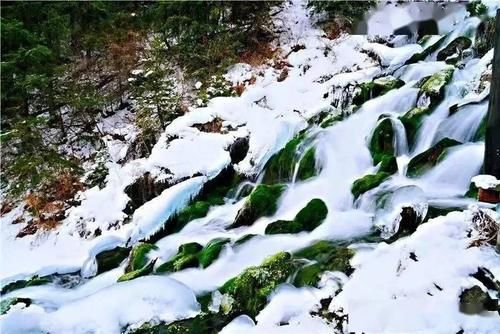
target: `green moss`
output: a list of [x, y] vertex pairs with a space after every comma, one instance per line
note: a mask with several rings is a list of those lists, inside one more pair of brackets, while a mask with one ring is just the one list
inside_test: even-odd
[[448, 84], [451, 79], [453, 75], [454, 70], [453, 68], [449, 68], [436, 73], [424, 80], [422, 82], [420, 86], [421, 91], [431, 98], [434, 103], [442, 98], [444, 91], [444, 87]]
[[444, 138], [437, 143], [432, 147], [425, 151], [419, 154], [410, 160], [407, 170], [407, 176], [412, 177], [416, 177], [421, 175], [437, 164], [443, 157], [447, 148], [457, 145], [462, 144], [455, 140], [448, 138]]
[[[447, 36], [446, 35], [441, 37], [438, 41], [429, 46], [425, 47], [423, 51], [415, 54], [406, 61], [405, 64], [406, 65], [418, 62], [419, 61], [425, 60], [426, 57], [437, 50], [442, 45], [445, 40]], [[429, 36], [424, 36], [419, 44], [425, 45], [429, 39], [431, 37]]]
[[393, 156], [395, 151], [394, 146], [394, 132], [392, 124], [392, 120], [389, 118], [384, 118], [380, 120], [373, 132], [369, 145], [369, 149], [375, 164], [377, 164], [382, 160], [384, 156]]
[[388, 178], [390, 177], [390, 174], [385, 172], [379, 172], [376, 174], [369, 174], [362, 177], [354, 181], [351, 191], [354, 197], [354, 198], [358, 198], [362, 194], [378, 186]]
[[305, 133], [300, 133], [287, 143], [283, 149], [282, 149], [269, 160], [265, 167], [265, 173], [263, 179], [263, 183], [270, 184], [281, 182], [286, 182], [291, 181], [293, 174], [293, 170], [298, 157], [297, 156], [298, 148], [305, 138]]
[[2, 287], [1, 292], [2, 296], [3, 295], [9, 292], [27, 287], [43, 285], [51, 282], [52, 281], [50, 276], [44, 276], [40, 277], [36, 275], [27, 280], [18, 280], [14, 282], [12, 282]]
[[381, 160], [380, 166], [379, 168], [379, 172], [383, 172], [387, 173], [392, 174], [396, 173], [398, 170], [397, 161], [395, 157], [393, 156], [384, 155]]
[[246, 234], [234, 242], [234, 245], [240, 245], [257, 236], [259, 236], [256, 234]]
[[13, 298], [9, 298], [5, 299], [5, 298], [0, 301], [0, 315], [7, 313], [12, 306], [19, 303], [23, 303], [27, 306], [31, 305], [32, 301], [28, 298], [23, 298], [15, 297]]
[[198, 256], [199, 262], [203, 268], [207, 267], [215, 261], [224, 247], [230, 240], [226, 238], [215, 239], [210, 241], [201, 251]]
[[98, 274], [105, 272], [118, 267], [128, 256], [130, 252], [130, 248], [116, 247], [116, 248], [99, 253], [96, 257], [97, 267], [98, 268], [97, 273]]
[[241, 209], [239, 211], [233, 223], [230, 227], [232, 228], [242, 226], [249, 226], [256, 220], [261, 217], [274, 214], [277, 209], [277, 202], [285, 188], [285, 185], [280, 184], [274, 185], [259, 184], [251, 193]]
[[268, 258], [259, 266], [247, 268], [243, 273], [225, 283], [220, 289], [221, 293], [229, 295], [232, 299], [231, 304], [225, 310], [227, 314], [246, 314], [254, 318], [267, 303], [267, 298], [278, 285], [285, 282], [296, 270], [296, 264], [290, 254], [285, 252], [281, 252]]
[[213, 196], [207, 200], [202, 200], [196, 201], [190, 204], [178, 213], [177, 218], [178, 222], [183, 226], [184, 226], [189, 222], [195, 219], [201, 218], [206, 216], [211, 206], [219, 205], [223, 205], [224, 201], [222, 197], [217, 196]]
[[266, 228], [265, 233], [268, 234], [293, 233], [298, 233], [304, 231], [312, 231], [321, 224], [328, 214], [328, 210], [324, 202], [320, 199], [313, 199], [297, 214], [293, 221], [279, 220], [270, 224]]
[[485, 139], [486, 132], [487, 120], [488, 114], [486, 114], [481, 121], [480, 125], [479, 125], [478, 129], [475, 134], [473, 140], [476, 141], [481, 141]]
[[152, 244], [140, 242], [140, 243], [136, 244], [132, 250], [129, 257], [129, 262], [125, 270], [126, 273], [138, 270], [143, 268], [151, 261], [148, 257], [149, 252], [157, 249], [157, 246]]
[[425, 116], [429, 115], [431, 112], [430, 108], [419, 107], [415, 107], [400, 117], [401, 122], [405, 128], [408, 142], [409, 146], [412, 147], [414, 143], [419, 129]]
[[294, 253], [294, 258], [302, 258], [314, 262], [308, 264], [300, 269], [295, 277], [294, 282], [295, 286], [301, 286], [308, 285], [315, 286], [318, 282], [322, 273], [325, 271], [340, 271], [347, 274], [351, 272], [352, 268], [349, 263], [354, 254], [354, 251], [330, 241], [320, 241]]
[[471, 16], [481, 16], [486, 15], [488, 10], [487, 6], [483, 4], [480, 0], [475, 0], [468, 3], [467, 3], [466, 7]]
[[192, 243], [183, 244], [179, 247], [178, 252], [172, 259], [166, 262], [159, 266], [155, 271], [159, 273], [180, 271], [180, 270], [191, 267], [198, 267], [199, 265], [198, 255], [203, 248], [200, 244], [192, 242]]
[[353, 104], [359, 106], [365, 102], [371, 99], [385, 94], [391, 90], [398, 88], [404, 85], [404, 82], [391, 76], [385, 76], [387, 77], [378, 78], [372, 81], [359, 84], [358, 88], [358, 92], [354, 95], [353, 100]]
[[332, 115], [331, 114], [325, 118], [320, 125], [321, 128], [326, 128], [331, 126], [336, 123], [340, 121], [344, 118], [342, 114], [338, 114]]
[[472, 181], [469, 186], [469, 187], [468, 191], [464, 194], [464, 197], [472, 198], [474, 199], [478, 199], [478, 189], [474, 183]]
[[145, 266], [139, 269], [135, 270], [125, 273], [119, 277], [117, 281], [120, 282], [128, 281], [139, 277], [148, 275], [152, 273], [156, 259], [155, 259]]
[[472, 42], [470, 38], [463, 36], [459, 36], [452, 41], [444, 48], [440, 51], [438, 52], [437, 56], [437, 60], [440, 61], [446, 60], [449, 57], [457, 53], [459, 53], [459, 54], [464, 50], [468, 48], [472, 45]]
[[315, 149], [314, 147], [310, 147], [305, 153], [299, 163], [299, 165], [297, 173], [297, 178], [300, 180], [305, 180], [310, 178], [316, 175], [316, 168]]
[[429, 206], [427, 212], [426, 216], [423, 221], [423, 224], [431, 219], [441, 216], [445, 216], [449, 213], [453, 211], [459, 211], [463, 209], [457, 208], [458, 207], [452, 208], [454, 207], [448, 208], [442, 208], [434, 206]]
[[146, 323], [139, 328], [131, 331], [127, 331], [127, 333], [134, 334], [217, 334], [235, 317], [225, 315], [220, 313], [202, 312], [192, 318], [178, 320], [168, 324], [161, 323], [153, 325]]

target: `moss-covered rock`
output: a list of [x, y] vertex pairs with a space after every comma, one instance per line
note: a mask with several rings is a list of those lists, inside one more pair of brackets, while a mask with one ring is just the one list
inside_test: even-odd
[[395, 78], [391, 76], [384, 77], [378, 78], [372, 81], [359, 84], [357, 93], [353, 96], [353, 104], [359, 106], [365, 102], [371, 99], [385, 94], [391, 90], [398, 88], [404, 85], [404, 83], [402, 80]]
[[453, 75], [454, 70], [453, 68], [449, 68], [436, 73], [422, 81], [420, 85], [420, 90], [432, 99], [430, 100], [434, 103], [441, 99], [444, 93], [444, 87], [448, 84], [451, 79]]
[[266, 228], [265, 233], [268, 234], [293, 233], [298, 233], [304, 231], [312, 231], [321, 224], [328, 214], [328, 210], [325, 203], [320, 199], [313, 199], [297, 214], [293, 221], [279, 220], [270, 224]]
[[125, 331], [130, 334], [218, 334], [235, 316], [230, 316], [219, 313], [209, 312], [201, 312], [194, 317], [186, 319], [178, 320], [168, 324], [162, 323], [154, 325], [147, 323], [138, 328], [131, 331]]
[[301, 180], [305, 180], [310, 178], [316, 175], [316, 167], [315, 148], [311, 146], [305, 153], [299, 163], [297, 174], [297, 179]]
[[398, 170], [397, 161], [395, 157], [394, 156], [390, 156], [384, 155], [381, 160], [378, 172], [384, 172], [389, 174], [393, 174], [397, 172]]
[[410, 160], [407, 170], [407, 176], [412, 177], [417, 177], [421, 175], [437, 164], [444, 156], [447, 148], [457, 145], [460, 145], [461, 143], [455, 140], [448, 138], [444, 138], [437, 143], [432, 147], [425, 151], [419, 154]]
[[466, 8], [468, 12], [469, 12], [471, 16], [481, 16], [486, 15], [488, 11], [488, 7], [485, 5], [479, 0], [475, 0], [468, 3], [467, 2]]
[[129, 257], [129, 261], [127, 266], [125, 270], [126, 273], [130, 272], [144, 268], [147, 264], [151, 262], [151, 260], [148, 256], [149, 252], [157, 249], [157, 246], [152, 244], [140, 242], [141, 243], [136, 244], [132, 250]]
[[393, 156], [395, 152], [394, 143], [394, 131], [391, 118], [382, 118], [378, 123], [376, 127], [373, 132], [372, 136], [369, 143], [369, 149], [375, 164], [378, 164], [382, 160], [384, 156]]
[[230, 227], [231, 228], [250, 225], [256, 220], [261, 217], [271, 215], [275, 213], [277, 209], [277, 202], [285, 188], [285, 185], [280, 184], [274, 185], [259, 184], [251, 193], [241, 209], [239, 210], [234, 222]]
[[252, 317], [256, 316], [262, 308], [266, 305], [268, 297], [278, 285], [285, 282], [296, 270], [297, 264], [289, 253], [281, 252], [268, 258], [259, 266], [247, 268], [243, 273], [225, 283], [219, 290], [223, 294], [227, 296], [230, 302], [224, 309], [224, 314], [246, 314]]
[[104, 251], [100, 253], [96, 256], [97, 268], [97, 274], [99, 274], [110, 270], [116, 268], [128, 257], [130, 252], [130, 248], [116, 247], [116, 248], [109, 250]]
[[424, 217], [423, 224], [431, 219], [441, 216], [445, 216], [449, 213], [455, 211], [460, 211], [464, 209], [457, 207], [449, 207], [445, 208], [434, 206], [429, 206], [427, 212], [425, 219]]
[[405, 128], [407, 139], [409, 146], [411, 147], [413, 146], [419, 129], [422, 124], [424, 118], [431, 113], [432, 110], [430, 108], [420, 107], [415, 107], [404, 114], [400, 119], [402, 123]]
[[265, 173], [263, 179], [263, 183], [270, 184], [291, 181], [295, 165], [298, 159], [297, 154], [299, 146], [305, 138], [305, 133], [300, 133], [287, 143], [284, 148], [274, 155], [268, 162], [265, 167]]
[[463, 36], [459, 36], [452, 41], [444, 48], [440, 51], [438, 52], [437, 56], [437, 60], [440, 61], [446, 60], [449, 57], [455, 54], [461, 54], [462, 51], [468, 48], [472, 45], [472, 42], [470, 38]]
[[219, 238], [210, 241], [200, 252], [198, 255], [199, 262], [202, 267], [205, 268], [207, 267], [215, 261], [224, 247], [231, 240], [227, 238]]
[[156, 260], [157, 259], [154, 259], [142, 268], [128, 272], [125, 273], [119, 277], [117, 281], [120, 282], [128, 281], [139, 277], [148, 275], [152, 273]]
[[2, 296], [3, 295], [12, 291], [24, 288], [26, 287], [43, 285], [52, 282], [51, 276], [43, 276], [41, 277], [37, 275], [34, 276], [26, 280], [19, 280], [9, 283], [2, 287], [1, 292]]
[[159, 273], [180, 271], [180, 270], [191, 267], [199, 267], [199, 261], [198, 256], [203, 247], [203, 246], [197, 243], [193, 242], [191, 243], [184, 244], [179, 247], [178, 252], [173, 258], [166, 262], [160, 265], [155, 271]]
[[294, 253], [294, 258], [300, 258], [309, 260], [310, 262], [300, 269], [295, 276], [294, 283], [297, 286], [303, 286], [307, 285], [312, 286], [316, 286], [322, 273], [326, 271], [340, 271], [348, 274], [352, 272], [352, 268], [349, 263], [354, 254], [353, 250], [330, 241], [320, 241], [312, 245]]
[[494, 300], [489, 296], [487, 292], [483, 291], [478, 285], [473, 286], [473, 287], [463, 290], [459, 298], [460, 302], [460, 311], [467, 314], [478, 314], [485, 310], [494, 311], [498, 311], [498, 301]]
[[[432, 53], [439, 49], [439, 48], [443, 43], [447, 36], [442, 36], [440, 39], [430, 45], [424, 47], [424, 50], [420, 52], [413, 55], [405, 62], [405, 65], [415, 63], [419, 61], [425, 60], [426, 57]], [[427, 44], [428, 40], [429, 40], [430, 36], [424, 36], [420, 42], [418, 43], [423, 45]]]
[[12, 306], [17, 304], [19, 303], [23, 303], [27, 308], [32, 303], [31, 299], [27, 298], [14, 297], [14, 298], [5, 298], [0, 301], [0, 315], [7, 313]]
[[336, 114], [334, 115], [330, 115], [324, 118], [320, 125], [321, 128], [325, 128], [329, 127], [338, 122], [342, 120], [345, 117], [341, 114]]
[[351, 191], [354, 197], [354, 198], [358, 198], [362, 194], [378, 186], [383, 182], [390, 177], [390, 174], [385, 172], [379, 172], [375, 174], [369, 174], [362, 177], [354, 181]]

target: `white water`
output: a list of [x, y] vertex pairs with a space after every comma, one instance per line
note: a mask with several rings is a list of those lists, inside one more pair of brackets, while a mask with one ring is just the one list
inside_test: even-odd
[[[190, 268], [165, 276], [141, 278], [130, 282], [116, 284], [116, 280], [123, 272], [124, 266], [95, 277], [73, 289], [51, 286], [32, 287], [15, 291], [8, 296], [31, 297], [37, 305], [25, 310], [17, 310], [4, 319], [2, 325], [10, 329], [64, 332], [119, 332], [121, 326], [131, 323], [140, 323], [156, 317], [166, 321], [193, 316], [198, 310], [193, 295], [215, 290], [249, 266], [258, 265], [268, 256], [281, 251], [294, 251], [319, 240], [345, 240], [365, 235], [375, 227], [383, 229], [390, 235], [397, 227], [397, 215], [402, 205], [414, 205], [426, 212], [428, 204], [439, 203], [446, 207], [456, 205], [468, 188], [471, 177], [479, 172], [482, 160], [483, 142], [469, 143], [486, 111], [485, 103], [463, 106], [456, 114], [449, 116], [448, 110], [451, 105], [460, 101], [477, 86], [477, 80], [485, 66], [485, 61], [470, 60], [463, 69], [456, 69], [451, 82], [446, 88], [445, 98], [425, 120], [417, 137], [415, 148], [410, 153], [404, 128], [398, 117], [417, 105], [418, 89], [414, 87], [415, 81], [449, 67], [443, 62], [435, 62], [435, 53], [424, 62], [400, 67], [412, 50], [419, 51], [419, 46], [406, 45], [403, 50], [391, 49], [391, 69], [399, 68], [394, 75], [405, 81], [406, 85], [365, 103], [354, 114], [326, 129], [314, 127], [308, 130], [309, 144], [315, 146], [317, 163], [322, 167], [318, 176], [302, 182], [296, 180], [297, 165], [294, 170], [292, 181], [278, 203], [278, 210], [273, 216], [260, 218], [251, 226], [227, 230], [245, 201], [239, 198], [244, 189], [255, 184], [249, 180], [240, 184], [232, 199], [223, 205], [211, 208], [207, 216], [190, 222], [180, 232], [169, 235], [156, 243], [159, 249], [152, 254], [162, 263], [175, 255], [179, 246], [188, 242], [197, 242], [203, 245], [215, 238], [229, 238], [234, 241], [249, 233], [259, 235], [238, 246], [227, 245], [214, 263], [206, 269]], [[360, 36], [340, 41], [336, 50], [338, 59], [323, 56], [324, 46], [332, 42], [321, 38], [321, 32], [313, 28], [303, 3], [296, 1], [286, 7], [280, 19], [292, 26], [281, 39], [285, 49], [297, 42], [305, 42], [307, 49], [290, 55], [290, 60], [295, 66], [281, 86], [271, 80], [247, 94], [267, 96], [269, 104], [276, 109], [295, 107], [299, 109], [314, 106], [323, 107], [325, 102], [320, 98], [332, 83], [354, 83], [382, 72], [360, 54], [355, 54], [351, 46], [366, 43]], [[319, 289], [311, 288], [297, 289], [285, 285], [277, 289], [268, 306], [256, 317], [257, 325], [246, 318], [237, 318], [224, 332], [270, 332], [278, 330], [276, 324], [284, 320], [296, 325], [290, 332], [299, 333], [316, 328], [319, 332], [328, 331], [328, 326], [308, 317], [308, 312], [320, 298], [330, 296], [339, 286], [337, 278]], [[366, 144], [381, 114], [390, 114], [395, 132], [395, 145], [399, 172], [355, 201], [351, 193], [352, 182], [364, 175], [377, 172]], [[323, 224], [310, 233], [265, 235], [264, 230], [269, 223], [279, 219], [292, 219], [312, 198], [320, 198], [326, 203], [329, 213]], [[444, 136], [466, 143], [449, 150], [445, 159], [419, 178], [406, 178], [405, 171], [410, 157], [427, 149]], [[146, 207], [142, 209], [144, 228], [151, 229], [163, 221], [168, 206], [157, 206], [156, 218], [152, 220]], [[351, 65], [350, 56], [365, 68], [353, 73], [338, 73], [337, 63]], [[470, 19], [453, 31], [448, 41], [477, 25], [476, 20]], [[409, 332], [413, 323], [428, 323], [431, 315], [423, 315], [405, 327], [396, 327], [402, 332]], [[394, 193], [385, 206], [378, 206], [375, 201], [383, 191]], [[314, 82], [326, 69], [335, 75], [322, 86]], [[360, 255], [371, 252], [375, 246], [357, 246]], [[312, 66], [304, 76], [300, 67], [306, 64]], [[88, 276], [94, 272], [93, 262], [88, 262]], [[370, 318], [371, 328], [381, 328], [377, 322]], [[370, 48], [387, 48], [381, 45], [370, 44]], [[380, 295], [393, 287], [383, 286]], [[390, 317], [386, 321], [399, 322]], [[343, 276], [342, 284], [349, 279]]]

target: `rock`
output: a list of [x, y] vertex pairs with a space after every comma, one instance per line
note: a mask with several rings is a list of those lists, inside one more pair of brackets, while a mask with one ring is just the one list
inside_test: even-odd
[[377, 171], [392, 174], [396, 173], [398, 170], [397, 161], [395, 157], [394, 156], [390, 156], [384, 155], [380, 163], [379, 170]]
[[454, 70], [453, 68], [449, 68], [436, 73], [429, 77], [422, 80], [419, 87], [423, 93], [427, 96], [431, 98], [431, 105], [435, 105], [439, 101], [442, 99], [444, 92], [444, 87], [448, 84], [451, 79], [453, 75]]
[[326, 271], [339, 271], [349, 275], [353, 270], [350, 264], [350, 260], [354, 255], [354, 251], [346, 247], [341, 246], [330, 241], [320, 241], [312, 245], [298, 251], [293, 254], [294, 258], [299, 259], [306, 259], [313, 262], [307, 264], [298, 271], [294, 279], [294, 285], [299, 287], [308, 285], [311, 286], [316, 286], [320, 279], [321, 274]]
[[284, 68], [283, 68], [281, 72], [280, 73], [280, 74], [277, 79], [278, 82], [281, 82], [285, 80], [288, 76], [288, 68], [286, 67]]
[[243, 137], [241, 138], [237, 138], [234, 143], [230, 146], [229, 150], [231, 161], [234, 165], [242, 161], [246, 156], [248, 152], [249, 148], [249, 138], [247, 137]]
[[378, 186], [383, 182], [390, 177], [390, 174], [385, 172], [379, 172], [375, 174], [369, 174], [362, 177], [354, 181], [351, 191], [355, 199], [359, 197], [362, 194]]
[[394, 132], [391, 118], [382, 118], [378, 123], [376, 127], [373, 132], [372, 136], [369, 143], [369, 149], [375, 164], [377, 164], [382, 160], [384, 156], [393, 156], [395, 152], [394, 143]]
[[281, 252], [266, 259], [260, 266], [252, 267], [245, 269], [243, 273], [225, 283], [219, 290], [224, 295], [229, 302], [223, 309], [224, 314], [246, 314], [254, 318], [267, 303], [268, 297], [279, 284], [283, 283], [295, 272], [297, 265], [290, 254], [285, 252]]
[[206, 312], [200, 312], [199, 314], [193, 317], [172, 322], [168, 324], [164, 323], [146, 323], [137, 328], [125, 331], [124, 332], [131, 334], [208, 334], [218, 334], [234, 317], [225, 315], [220, 313]]
[[116, 247], [116, 248], [109, 250], [104, 251], [100, 253], [96, 256], [97, 268], [97, 274], [105, 272], [118, 267], [128, 256], [130, 252], [130, 248]]
[[483, 291], [478, 285], [473, 286], [473, 287], [463, 290], [459, 298], [460, 302], [460, 307], [459, 305], [460, 312], [468, 314], [478, 314], [486, 310], [493, 311], [498, 311], [498, 302], [494, 300], [489, 296], [487, 292]]
[[234, 222], [231, 224], [230, 228], [232, 228], [251, 225], [254, 221], [261, 217], [274, 214], [277, 209], [277, 202], [282, 193], [285, 189], [286, 186], [281, 184], [273, 185], [269, 185], [259, 184], [251, 193], [241, 209], [239, 210]]
[[151, 262], [151, 260], [148, 255], [151, 251], [159, 249], [156, 245], [151, 244], [142, 242], [136, 244], [130, 253], [127, 267], [125, 269], [125, 273], [127, 273], [144, 268], [147, 264]]
[[117, 282], [122, 282], [131, 280], [139, 277], [148, 275], [152, 273], [153, 271], [154, 266], [157, 259], [155, 259], [145, 266], [143, 268], [131, 271], [124, 274], [118, 278]]
[[358, 106], [371, 99], [385, 94], [391, 90], [398, 88], [404, 85], [404, 82], [401, 80], [390, 76], [382, 77], [369, 82], [361, 83], [358, 87], [357, 92], [353, 98], [352, 103]]
[[21, 303], [25, 304], [25, 307], [31, 306], [32, 300], [28, 298], [15, 297], [13, 298], [2, 299], [0, 302], [0, 315], [6, 314], [12, 306]]
[[418, 212], [411, 206], [405, 206], [401, 208], [400, 213], [399, 223], [397, 227], [397, 232], [393, 236], [389, 238], [388, 242], [391, 242], [397, 240], [402, 237], [407, 236], [411, 234], [416, 231], [417, 227], [421, 224], [425, 217]]
[[181, 270], [186, 268], [193, 267], [198, 267], [199, 263], [198, 254], [204, 248], [200, 244], [193, 242], [191, 243], [184, 244], [179, 247], [178, 252], [172, 259], [164, 263], [157, 268], [156, 272], [160, 273], [167, 272], [173, 272]]
[[494, 47], [495, 35], [495, 16], [483, 18], [480, 24], [477, 29], [475, 43], [475, 47], [477, 51], [479, 57], [483, 57], [486, 53]]
[[467, 37], [463, 36], [459, 36], [448, 44], [445, 48], [438, 52], [437, 56], [437, 60], [439, 61], [443, 61], [447, 59], [449, 57], [457, 53], [460, 54], [466, 49], [470, 47], [472, 44], [471, 40]]
[[[425, 47], [423, 51], [420, 52], [413, 55], [405, 62], [405, 65], [411, 64], [420, 61], [425, 60], [426, 57], [437, 50], [442, 45], [445, 40], [447, 36], [443, 36], [437, 41], [429, 46]], [[426, 44], [427, 40], [431, 36], [424, 36], [424, 37], [420, 42], [419, 40], [419, 44]]]
[[448, 138], [444, 138], [427, 150], [419, 154], [410, 160], [407, 170], [407, 176], [412, 177], [416, 177], [420, 176], [433, 167], [444, 157], [447, 148], [462, 144], [455, 140]]
[[310, 201], [296, 216], [293, 221], [279, 220], [270, 224], [266, 227], [265, 234], [298, 233], [304, 231], [312, 231], [321, 224], [328, 214], [328, 210], [324, 202], [320, 199], [317, 198]]
[[399, 118], [404, 126], [406, 131], [407, 138], [409, 146], [412, 147], [415, 141], [416, 136], [425, 116], [429, 115], [433, 111], [429, 108], [421, 107], [415, 107], [407, 112]]
[[226, 244], [230, 242], [230, 239], [226, 238], [218, 238], [212, 240], [202, 249], [198, 255], [199, 262], [202, 268], [206, 268], [210, 265], [216, 260]]
[[38, 277], [40, 276], [36, 275], [26, 280], [18, 280], [7, 284], [2, 287], [1, 291], [1, 295], [4, 295], [12, 291], [32, 286], [37, 286], [47, 284], [52, 282], [51, 276], [44, 276]]
[[142, 176], [137, 179], [131, 184], [126, 187], [124, 191], [130, 199], [128, 206], [128, 213], [134, 212], [137, 208], [141, 206], [145, 203], [158, 196], [166, 189], [170, 186], [168, 182], [163, 180], [157, 180], [150, 175], [149, 171]]
[[299, 145], [303, 142], [305, 135], [301, 133], [288, 142], [283, 149], [282, 149], [271, 158], [266, 165], [263, 179], [263, 183], [269, 184], [283, 182], [288, 182], [292, 179], [294, 168], [298, 158], [297, 153]]
[[305, 153], [299, 163], [297, 174], [297, 179], [301, 180], [305, 180], [310, 178], [316, 175], [317, 174], [316, 167], [315, 148], [311, 146]]

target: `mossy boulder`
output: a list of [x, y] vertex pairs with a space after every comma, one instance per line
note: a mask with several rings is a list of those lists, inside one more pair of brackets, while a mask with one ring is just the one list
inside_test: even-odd
[[375, 174], [369, 174], [362, 177], [354, 181], [351, 191], [355, 199], [359, 197], [362, 194], [378, 186], [383, 182], [390, 177], [391, 174], [384, 172], [379, 172]]
[[197, 243], [194, 242], [190, 243], [184, 244], [179, 247], [178, 252], [172, 259], [164, 263], [157, 268], [156, 272], [160, 273], [167, 272], [173, 272], [181, 270], [186, 268], [199, 266], [199, 261], [198, 256], [200, 252], [203, 248], [203, 246]]
[[124, 273], [124, 274], [119, 277], [117, 281], [120, 282], [128, 281], [139, 277], [148, 275], [152, 273], [155, 265], [156, 259], [154, 259], [149, 263], [145, 266], [139, 269]]
[[383, 172], [387, 173], [392, 174], [396, 173], [398, 171], [398, 167], [396, 158], [393, 156], [384, 155], [381, 160], [378, 172]]
[[230, 242], [230, 239], [226, 238], [219, 238], [210, 241], [200, 252], [198, 255], [199, 262], [202, 268], [206, 268], [216, 260], [226, 244]]
[[460, 145], [461, 143], [453, 139], [448, 138], [444, 138], [437, 143], [432, 147], [425, 151], [419, 154], [410, 160], [407, 170], [407, 176], [412, 177], [416, 177], [420, 176], [433, 167], [444, 157], [448, 148], [456, 145]]
[[[439, 48], [443, 43], [447, 36], [443, 36], [440, 38], [435, 42], [428, 46], [425, 46], [423, 51], [420, 52], [413, 55], [405, 62], [405, 65], [415, 63], [419, 61], [423, 61], [428, 56], [432, 53], [439, 49]], [[428, 43], [430, 36], [424, 36], [420, 42], [419, 40], [419, 44], [423, 45], [428, 44]]]
[[329, 127], [338, 122], [344, 119], [344, 116], [341, 114], [336, 114], [334, 115], [330, 115], [324, 118], [320, 125], [321, 128], [325, 128]]
[[267, 303], [268, 297], [279, 284], [283, 283], [296, 271], [297, 265], [290, 253], [282, 252], [268, 258], [259, 266], [247, 268], [244, 272], [228, 281], [218, 290], [223, 294], [227, 296], [230, 302], [224, 309], [224, 314], [246, 314], [254, 318]]
[[369, 143], [369, 149], [375, 164], [378, 164], [382, 160], [384, 156], [393, 156], [395, 152], [394, 141], [394, 131], [392, 121], [390, 118], [382, 118], [378, 123], [376, 127], [373, 132], [372, 136]]
[[316, 175], [316, 167], [315, 148], [311, 146], [304, 154], [302, 158], [299, 163], [297, 174], [297, 179], [301, 180], [305, 180], [310, 178]]
[[312, 231], [321, 224], [328, 214], [328, 209], [325, 203], [320, 199], [313, 199], [302, 209], [299, 212], [296, 216], [293, 221], [279, 220], [270, 224], [266, 227], [265, 234], [298, 233], [304, 231]]
[[271, 185], [259, 184], [251, 193], [241, 209], [239, 210], [234, 222], [231, 224], [230, 228], [232, 228], [251, 225], [256, 220], [261, 217], [271, 215], [275, 213], [277, 209], [277, 202], [284, 190], [286, 186], [281, 184]]
[[399, 118], [405, 128], [408, 143], [411, 148], [413, 146], [419, 129], [422, 124], [424, 118], [431, 113], [432, 110], [430, 108], [422, 107], [415, 107], [407, 112]]
[[2, 295], [6, 294], [12, 291], [32, 286], [37, 286], [47, 284], [52, 282], [51, 276], [40, 276], [36, 275], [26, 280], [18, 280], [7, 284], [2, 287], [1, 292]]
[[457, 207], [445, 207], [429, 206], [427, 212], [425, 219], [424, 217], [423, 224], [431, 219], [441, 216], [445, 216], [449, 213], [455, 211], [460, 211], [464, 209]]
[[459, 36], [452, 41], [444, 48], [438, 52], [437, 56], [437, 60], [439, 61], [443, 61], [455, 54], [461, 54], [463, 50], [467, 49], [468, 48], [472, 45], [472, 42], [470, 38], [463, 36]]
[[477, 285], [473, 286], [473, 287], [463, 290], [459, 298], [460, 304], [460, 311], [467, 314], [478, 314], [485, 310], [492, 311], [498, 311], [498, 301], [491, 298], [488, 293], [484, 291]]
[[131, 248], [117, 247], [116, 248], [109, 250], [104, 251], [100, 253], [96, 256], [97, 268], [97, 275], [102, 273], [118, 267], [129, 255]]
[[14, 298], [5, 298], [0, 301], [0, 315], [2, 315], [8, 312], [11, 307], [19, 303], [21, 303], [25, 304], [25, 308], [26, 307], [30, 306], [32, 302], [31, 299], [27, 298], [14, 297]]
[[126, 331], [126, 333], [133, 334], [218, 334], [235, 316], [230, 316], [219, 313], [209, 312], [201, 312], [194, 317], [175, 321], [168, 324], [163, 323], [157, 324], [153, 324], [147, 323], [136, 329], [130, 331]]
[[453, 75], [454, 69], [452, 68], [448, 68], [434, 74], [427, 78], [421, 81], [420, 86], [421, 91], [431, 98], [431, 102], [435, 103], [441, 99], [444, 93], [444, 87], [448, 84], [451, 79]]
[[152, 261], [148, 256], [149, 252], [157, 249], [157, 245], [141, 242], [136, 244], [132, 250], [129, 257], [129, 261], [127, 266], [124, 272], [129, 272], [137, 270], [142, 268]]
[[292, 255], [297, 259], [307, 259], [309, 262], [298, 271], [294, 279], [294, 285], [299, 286], [316, 286], [323, 272], [328, 271], [340, 271], [347, 274], [351, 273], [353, 269], [350, 265], [350, 260], [354, 255], [354, 251], [346, 247], [342, 246], [330, 241], [320, 241], [312, 245], [296, 252]]
[[398, 79], [391, 76], [386, 76], [384, 77], [378, 78], [372, 81], [362, 83], [358, 85], [357, 93], [353, 97], [352, 103], [358, 106], [371, 99], [385, 94], [391, 90], [398, 88], [404, 85], [404, 81]]
[[265, 171], [263, 179], [263, 183], [270, 184], [291, 181], [297, 159], [298, 159], [297, 154], [299, 146], [305, 138], [305, 133], [300, 133], [287, 143], [284, 148], [274, 155], [268, 162], [265, 167]]

